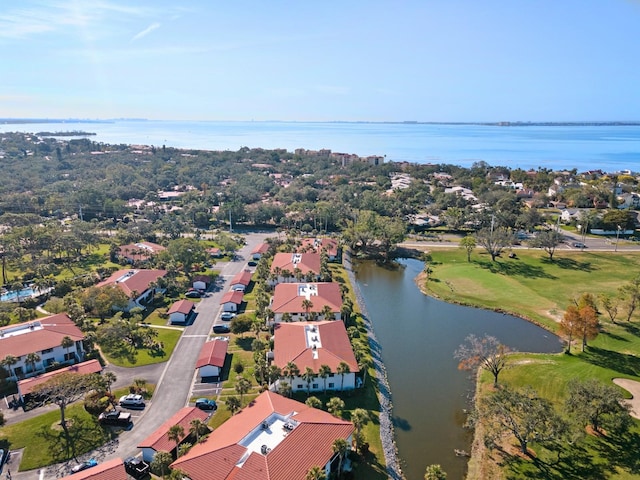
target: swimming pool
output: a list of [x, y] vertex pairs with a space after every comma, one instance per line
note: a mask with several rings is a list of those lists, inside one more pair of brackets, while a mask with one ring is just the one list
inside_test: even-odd
[[6, 293], [0, 294], [0, 302], [14, 301], [18, 301], [18, 295], [21, 301], [27, 298], [30, 298], [36, 294], [36, 292], [33, 288], [29, 287], [30, 288], [25, 288], [17, 292], [15, 291], [10, 291]]

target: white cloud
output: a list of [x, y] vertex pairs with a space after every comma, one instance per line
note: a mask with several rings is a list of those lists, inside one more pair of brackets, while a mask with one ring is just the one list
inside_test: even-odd
[[132, 42], [137, 40], [147, 35], [161, 26], [161, 24], [156, 22], [152, 24], [145, 29], [133, 36], [131, 40]]

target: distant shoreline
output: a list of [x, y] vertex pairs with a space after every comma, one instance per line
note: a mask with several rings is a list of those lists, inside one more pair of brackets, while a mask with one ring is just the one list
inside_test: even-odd
[[[241, 123], [245, 122], [260, 123], [341, 124], [358, 124], [423, 125], [454, 125], [467, 126], [471, 125], [486, 126], [521, 127], [534, 126], [557, 127], [604, 126], [640, 126], [640, 121], [569, 121], [565, 122], [547, 121], [528, 122], [520, 121], [463, 122], [421, 121], [349, 121], [341, 120], [319, 121], [273, 120], [180, 120], [178, 121], [209, 122], [234, 122]], [[160, 122], [172, 122], [177, 120], [151, 120], [143, 118], [92, 119], [86, 119], [70, 118], [66, 119], [28, 118], [0, 118], [0, 124], [33, 124], [48, 123], [52, 124], [79, 123], [94, 123], [137, 122], [155, 121]]]

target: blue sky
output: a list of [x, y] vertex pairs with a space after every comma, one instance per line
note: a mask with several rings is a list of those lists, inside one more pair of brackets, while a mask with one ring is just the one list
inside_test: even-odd
[[44, 0], [2, 0], [0, 7], [0, 117], [93, 118], [142, 117], [152, 119], [196, 120], [503, 121], [640, 120], [640, 0], [546, 0], [286, 1]]

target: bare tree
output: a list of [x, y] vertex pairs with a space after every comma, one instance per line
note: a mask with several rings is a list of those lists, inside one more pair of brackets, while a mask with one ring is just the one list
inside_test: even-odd
[[494, 386], [498, 386], [498, 375], [503, 369], [507, 367], [507, 363], [509, 348], [499, 342], [497, 338], [486, 334], [480, 338], [472, 334], [470, 334], [454, 353], [454, 356], [459, 362], [458, 368], [462, 370], [474, 370], [479, 367], [491, 373], [494, 378]]
[[494, 228], [485, 228], [478, 231], [475, 235], [477, 243], [487, 251], [491, 256], [493, 262], [495, 258], [500, 255], [502, 251], [513, 243], [513, 236], [507, 228], [503, 227], [498, 227]]
[[541, 232], [535, 237], [529, 241], [529, 246], [536, 248], [540, 248], [544, 250], [549, 256], [549, 260], [553, 261], [553, 256], [557, 246], [561, 244], [563, 238], [562, 234], [555, 230], [547, 230]]

